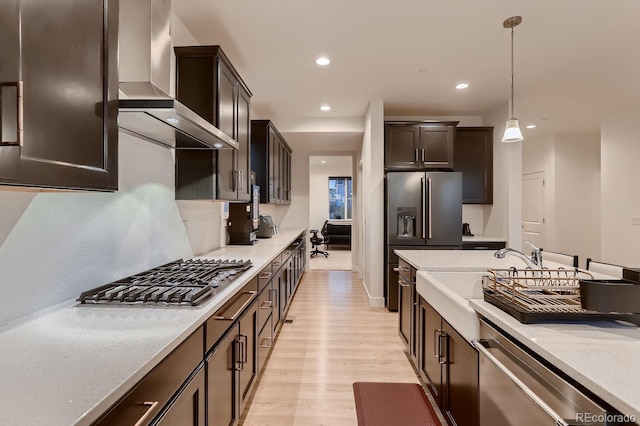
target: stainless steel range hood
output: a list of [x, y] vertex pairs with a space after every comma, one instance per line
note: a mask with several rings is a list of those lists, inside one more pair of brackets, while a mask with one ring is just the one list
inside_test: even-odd
[[170, 147], [210, 149], [229, 148], [238, 149], [238, 143], [233, 139], [168, 94], [170, 86], [171, 42], [170, 24], [171, 18], [171, 0], [128, 0], [120, 2], [119, 39], [119, 127], [144, 138]]

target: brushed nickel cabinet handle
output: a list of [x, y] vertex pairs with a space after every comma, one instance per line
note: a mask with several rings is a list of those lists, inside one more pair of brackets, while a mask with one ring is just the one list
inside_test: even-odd
[[447, 337], [448, 339], [448, 337], [444, 330], [440, 330], [441, 333], [439, 334], [438, 338], [439, 354], [439, 358], [438, 363], [441, 364], [445, 364], [447, 363], [446, 354], [442, 356], [443, 347], [441, 338], [445, 338], [445, 352], [446, 350], [446, 346], [448, 343]]
[[439, 329], [434, 329], [433, 332], [433, 357], [435, 358], [439, 358], [439, 350], [438, 346], [439, 344], [439, 340], [438, 335], [440, 331]]
[[258, 308], [261, 309], [270, 309], [272, 307], [273, 303], [271, 300], [267, 300], [262, 303], [262, 305]]
[[395, 272], [399, 272], [400, 270], [400, 268], [393, 268], [394, 273]]
[[17, 86], [17, 106], [18, 110], [17, 113], [17, 135], [18, 141], [17, 141], [20, 146], [23, 146], [24, 136], [24, 130], [23, 126], [24, 118], [23, 99], [24, 101], [23, 92], [23, 85], [24, 85], [23, 81], [18, 81]]
[[145, 406], [149, 407], [145, 412], [138, 420], [134, 425], [135, 426], [141, 426], [145, 424], [149, 419], [150, 418], [152, 413], [158, 405], [160, 401], [145, 401], [140, 403], [141, 406]]
[[270, 279], [273, 274], [270, 272], [265, 272], [259, 276], [259, 279], [266, 280]]
[[428, 220], [429, 228], [428, 231], [428, 238], [431, 239], [433, 238], [432, 231], [432, 180], [429, 176], [428, 180], [428, 192], [429, 199]]
[[[267, 348], [271, 347], [272, 339], [271, 337], [267, 337], [263, 339], [260, 345], [260, 348]], [[266, 341], [268, 341], [268, 344], [263, 343]]]
[[418, 149], [415, 149], [414, 152], [414, 162], [417, 162], [418, 160]]
[[423, 147], [421, 150], [421, 161], [424, 162], [425, 162], [425, 150]]
[[243, 371], [243, 362], [242, 362], [244, 351], [244, 343], [241, 338], [243, 336], [239, 336], [237, 340], [235, 341], [236, 345], [236, 362], [235, 360], [236, 367], [236, 371]]
[[235, 321], [237, 318], [242, 312], [252, 301], [257, 291], [248, 291], [250, 292], [246, 292], [241, 296], [249, 296], [248, 298], [242, 305], [233, 315], [229, 317], [223, 316], [213, 316], [212, 318], [216, 320], [233, 321]]

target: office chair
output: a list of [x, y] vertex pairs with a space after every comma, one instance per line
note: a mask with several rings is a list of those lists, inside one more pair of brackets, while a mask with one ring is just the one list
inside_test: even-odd
[[310, 253], [311, 258], [316, 255], [321, 254], [328, 258], [329, 252], [325, 251], [319, 249], [319, 246], [329, 240], [318, 235], [319, 231], [320, 230], [314, 229], [309, 231], [313, 234], [310, 238], [310, 242], [312, 243], [312, 250]]

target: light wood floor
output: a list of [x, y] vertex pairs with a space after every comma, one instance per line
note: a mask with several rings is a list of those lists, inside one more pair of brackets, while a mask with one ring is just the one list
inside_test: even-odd
[[409, 382], [420, 383], [403, 350], [398, 334], [398, 315], [383, 308], [369, 308], [363, 285], [355, 273], [344, 271], [308, 271], [304, 275], [287, 315], [294, 322], [284, 324], [244, 420], [243, 425], [303, 426], [322, 425], [340, 426], [357, 425], [352, 385], [355, 381]]

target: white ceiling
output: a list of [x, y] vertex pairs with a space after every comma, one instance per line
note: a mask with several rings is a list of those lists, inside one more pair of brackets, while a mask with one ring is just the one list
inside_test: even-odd
[[[521, 14], [524, 22], [515, 29], [515, 113], [523, 125], [534, 123], [539, 127], [525, 135], [597, 129], [602, 115], [640, 101], [640, 48], [639, 0], [457, 0], [439, 1], [417, 0], [374, 1], [368, 0], [173, 0], [173, 9], [201, 44], [220, 44], [253, 93], [252, 107], [259, 117], [272, 119], [281, 132], [314, 144], [359, 144], [364, 123], [362, 119], [370, 100], [384, 100], [385, 115], [479, 115], [505, 104], [509, 97], [509, 73], [510, 32], [501, 25], [505, 18]], [[313, 61], [320, 54], [328, 55], [333, 61], [328, 68], [319, 68]], [[453, 88], [459, 81], [467, 81], [472, 86], [463, 92]], [[332, 105], [330, 113], [318, 109], [323, 102]], [[333, 140], [325, 138], [317, 132], [333, 132]], [[322, 145], [322, 150], [334, 150], [339, 148]]]

